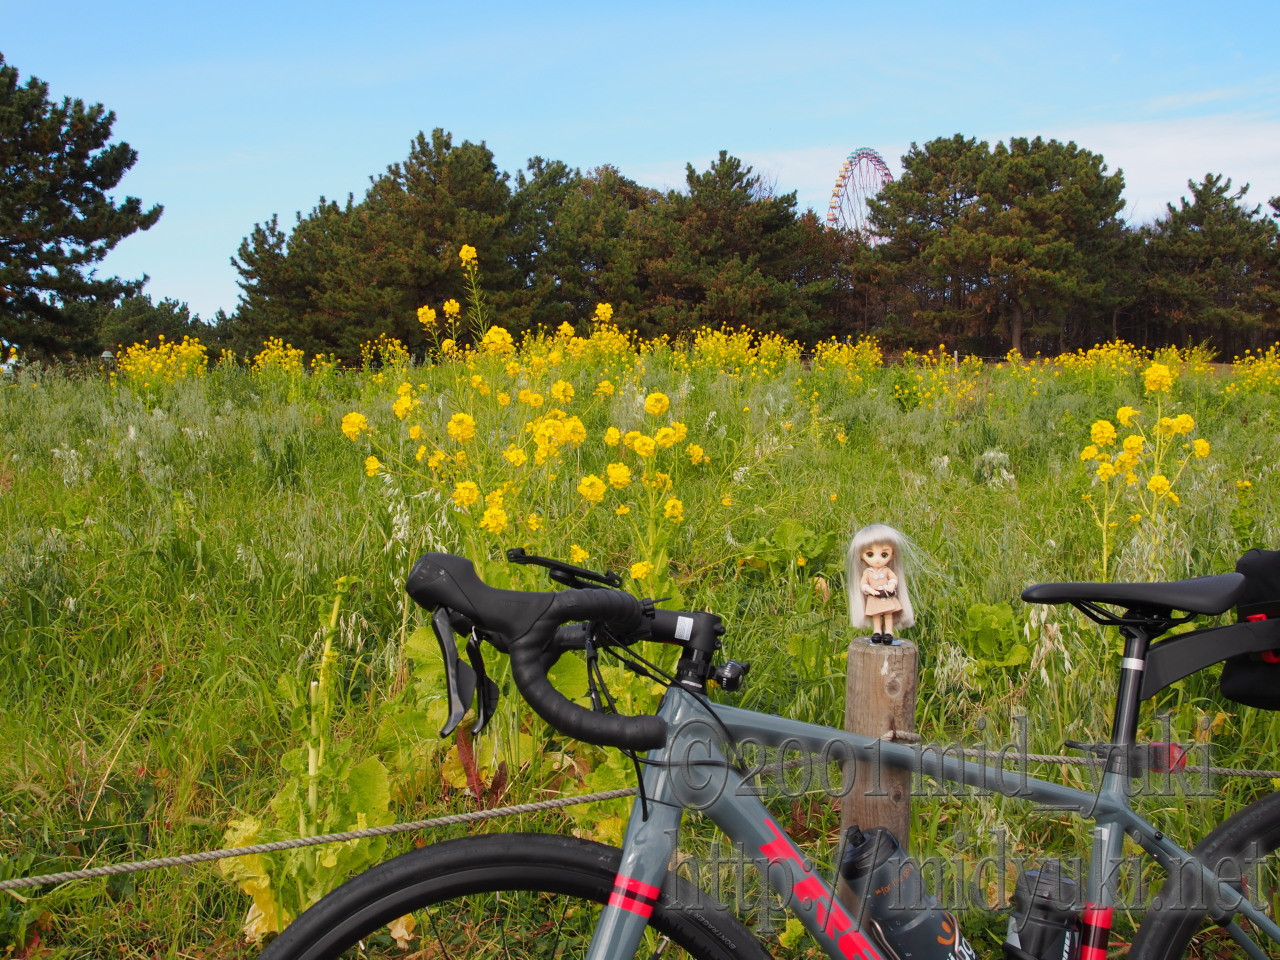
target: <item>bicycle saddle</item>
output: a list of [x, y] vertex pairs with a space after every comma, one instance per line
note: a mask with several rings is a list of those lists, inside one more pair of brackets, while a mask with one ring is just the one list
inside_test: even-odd
[[1234, 605], [1244, 590], [1245, 578], [1241, 573], [1228, 573], [1160, 583], [1047, 583], [1031, 586], [1022, 592], [1021, 597], [1026, 602], [1051, 604], [1062, 603], [1094, 603], [1113, 604], [1130, 609], [1164, 611], [1178, 610], [1196, 614], [1215, 616], [1223, 613]]

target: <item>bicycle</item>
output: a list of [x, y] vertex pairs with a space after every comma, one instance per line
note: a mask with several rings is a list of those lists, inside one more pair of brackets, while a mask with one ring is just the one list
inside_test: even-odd
[[[1255, 903], [1257, 867], [1273, 885], [1277, 868], [1266, 860], [1280, 845], [1280, 792], [1266, 797], [1229, 816], [1190, 853], [1130, 808], [1128, 785], [1147, 746], [1136, 742], [1139, 703], [1175, 681], [1220, 660], [1280, 649], [1280, 619], [1252, 619], [1158, 638], [1197, 615], [1220, 616], [1246, 596], [1246, 577], [1240, 572], [1167, 583], [1135, 584], [1049, 583], [1026, 589], [1027, 602], [1073, 605], [1097, 622], [1118, 628], [1125, 641], [1110, 743], [1099, 750], [1106, 762], [1097, 792], [1055, 784], [973, 760], [711, 702], [707, 684], [736, 690], [750, 666], [720, 658], [724, 625], [715, 613], [665, 610], [620, 590], [621, 579], [516, 551], [508, 559], [544, 566], [564, 589], [550, 592], [507, 591], [485, 585], [468, 559], [446, 554], [425, 554], [414, 567], [406, 586], [412, 599], [428, 610], [447, 668], [451, 732], [475, 699], [478, 729], [492, 717], [499, 691], [484, 671], [482, 642], [510, 656], [513, 684], [538, 715], [563, 736], [628, 751], [644, 751], [639, 787], [621, 849], [567, 836], [522, 833], [464, 837], [416, 849], [358, 875], [305, 911], [264, 951], [264, 960], [314, 960], [361, 952], [364, 939], [396, 919], [419, 911], [435, 943], [414, 957], [493, 953], [556, 957], [584, 952], [590, 960], [629, 960], [640, 952], [655, 957], [677, 948], [696, 958], [763, 958], [770, 955], [739, 918], [670, 868], [683, 813], [700, 809], [730, 840], [757, 855], [761, 873], [828, 956], [836, 960], [896, 958], [898, 947], [859, 922], [757, 797], [736, 746], [747, 741], [770, 748], [825, 751], [828, 760], [876, 762], [1066, 810], [1096, 823], [1081, 925], [1079, 960], [1102, 960], [1116, 897], [1123, 836], [1131, 836], [1169, 875], [1137, 931], [1129, 956], [1141, 960], [1178, 957], [1194, 950], [1205, 924], [1235, 941], [1232, 949], [1259, 958], [1280, 951], [1280, 929], [1265, 903]], [[601, 652], [611, 652], [638, 670], [656, 670], [630, 649], [639, 638], [679, 647], [679, 660], [656, 714], [635, 717], [603, 712], [609, 701], [592, 686], [593, 710], [570, 701], [548, 681], [547, 669], [566, 650], [584, 651], [590, 666]], [[960, 936], [944, 953], [959, 960], [973, 955]], [[459, 656], [454, 634], [468, 637], [465, 663]]]

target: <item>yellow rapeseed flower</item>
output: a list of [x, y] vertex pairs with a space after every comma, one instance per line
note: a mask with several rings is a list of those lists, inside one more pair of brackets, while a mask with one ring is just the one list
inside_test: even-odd
[[648, 578], [652, 573], [654, 569], [654, 565], [647, 561], [641, 561], [631, 565], [630, 571], [630, 575], [633, 580], [642, 581]]
[[1195, 427], [1195, 421], [1189, 414], [1183, 413], [1174, 418], [1173, 423], [1173, 428], [1175, 433], [1185, 435], [1190, 433]]
[[1171, 370], [1167, 365], [1159, 363], [1152, 363], [1143, 373], [1144, 384], [1147, 391], [1151, 393], [1167, 392], [1171, 390], [1174, 378]]
[[596, 396], [606, 397], [614, 395], [616, 391], [615, 385], [610, 380], [602, 380], [597, 385], [594, 392]]
[[1171, 487], [1170, 481], [1162, 474], [1156, 474], [1149, 479], [1147, 486], [1150, 491], [1158, 496], [1164, 496], [1169, 494]]
[[504, 532], [508, 526], [509, 518], [503, 507], [497, 503], [487, 507], [479, 523], [480, 528], [496, 535]]
[[658, 447], [666, 449], [673, 446], [678, 442], [676, 431], [670, 427], [661, 427], [655, 432], [654, 440]]
[[1096, 473], [1099, 480], [1105, 482], [1115, 476], [1116, 472], [1115, 467], [1109, 462], [1098, 462]]
[[570, 563], [579, 564], [584, 562], [590, 558], [590, 553], [576, 543], [570, 545]]
[[463, 508], [469, 507], [479, 502], [481, 498], [478, 486], [474, 481], [462, 481], [457, 483], [451, 497], [456, 505]]
[[1098, 447], [1091, 443], [1082, 450], [1079, 457], [1081, 461], [1089, 461], [1095, 459], [1098, 455]]
[[1139, 435], [1128, 435], [1123, 442], [1123, 448], [1126, 453], [1136, 456], [1141, 453], [1145, 445], [1145, 439]]
[[618, 462], [607, 464], [606, 471], [609, 484], [616, 489], [622, 489], [626, 487], [631, 483], [632, 477], [630, 469], [625, 463]]
[[605, 444], [612, 447], [617, 446], [621, 443], [622, 437], [621, 432], [615, 427], [610, 426], [605, 432], [604, 439]]
[[558, 380], [551, 388], [550, 392], [553, 398], [558, 402], [566, 404], [573, 400], [575, 393], [573, 386], [569, 382], [562, 380]]
[[408, 393], [401, 393], [393, 403], [392, 409], [397, 418], [403, 420], [408, 414], [419, 403]]
[[464, 244], [459, 251], [459, 255], [461, 262], [465, 265], [474, 263], [477, 258], [477, 254], [475, 248], [468, 244]]
[[638, 435], [634, 441], [632, 447], [636, 454], [642, 458], [648, 458], [653, 456], [656, 450], [657, 445], [654, 438], [644, 435]]
[[708, 461], [703, 448], [697, 444], [691, 444], [686, 448], [686, 452], [690, 459], [692, 465], [696, 466]]
[[521, 448], [511, 443], [503, 453], [503, 457], [511, 464], [518, 467], [522, 466], [526, 463], [528, 458], [526, 452]]
[[645, 473], [643, 480], [644, 484], [650, 488], [665, 491], [670, 489], [672, 485], [672, 480], [669, 473], [658, 471], [651, 474]]
[[352, 412], [345, 415], [341, 422], [341, 430], [350, 440], [355, 441], [362, 433], [371, 429], [365, 416], [358, 412]]
[[544, 528], [545, 522], [543, 518], [536, 513], [531, 513], [526, 518], [525, 523], [528, 529], [532, 532], [537, 532]]
[[457, 317], [460, 313], [460, 306], [459, 302], [452, 298], [445, 301], [443, 305], [443, 309], [445, 314], [450, 317]]
[[1209, 442], [1202, 438], [1197, 438], [1193, 443], [1193, 450], [1197, 458], [1204, 458], [1208, 456], [1211, 450]]
[[598, 503], [603, 500], [606, 490], [605, 482], [596, 475], [590, 474], [581, 480], [577, 488], [579, 493], [590, 503]]
[[1116, 416], [1122, 427], [1129, 427], [1140, 412], [1133, 407], [1125, 405], [1118, 408]]
[[[511, 334], [504, 328], [496, 325], [490, 327], [482, 337], [480, 347], [485, 353], [496, 356], [504, 356], [509, 357], [513, 355], [515, 351], [514, 341]], [[512, 375], [508, 365], [508, 375]]]
[[408, 432], [410, 439], [415, 440], [421, 440], [424, 436], [424, 429], [419, 425], [416, 424], [411, 426]]
[[458, 442], [467, 442], [475, 438], [476, 430], [474, 418], [465, 413], [456, 413], [450, 419], [446, 428], [449, 435]]
[[1115, 442], [1117, 435], [1115, 428], [1108, 420], [1099, 420], [1094, 423], [1091, 428], [1091, 440], [1100, 447], [1108, 446]]
[[627, 504], [622, 504], [615, 509], [615, 514], [619, 516], [624, 516], [630, 513], [630, 508]]
[[1237, 480], [1236, 485], [1238, 490], [1246, 490], [1252, 487], [1252, 482], [1248, 480]]
[[505, 392], [499, 392], [496, 398], [499, 405], [504, 407], [510, 405], [511, 401], [511, 397], [509, 393]]
[[421, 462], [425, 456], [427, 449], [426, 445], [419, 445], [415, 453], [415, 460]]
[[425, 305], [417, 309], [417, 318], [424, 328], [428, 330], [433, 330], [437, 317], [436, 311], [431, 307]]
[[676, 498], [669, 498], [664, 505], [664, 517], [676, 523], [682, 522], [684, 516], [684, 508], [682, 502]]
[[376, 456], [371, 456], [367, 457], [364, 463], [366, 474], [371, 477], [377, 475], [383, 466]]
[[655, 392], [648, 395], [645, 400], [644, 408], [647, 413], [653, 416], [661, 416], [670, 408], [670, 400], [666, 395], [660, 392]]
[[595, 321], [606, 322], [610, 321], [613, 315], [613, 309], [610, 303], [597, 303], [594, 316]]

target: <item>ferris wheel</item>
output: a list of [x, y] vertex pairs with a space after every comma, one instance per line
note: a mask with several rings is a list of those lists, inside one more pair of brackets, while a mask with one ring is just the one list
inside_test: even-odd
[[827, 226], [860, 234], [868, 243], [874, 245], [882, 239], [874, 234], [869, 226], [867, 200], [879, 193], [882, 187], [894, 179], [887, 164], [878, 152], [871, 148], [861, 147], [850, 153], [842, 165], [832, 192], [826, 219]]

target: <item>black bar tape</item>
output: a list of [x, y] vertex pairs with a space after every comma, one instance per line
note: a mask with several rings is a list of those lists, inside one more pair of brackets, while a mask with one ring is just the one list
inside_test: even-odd
[[552, 686], [547, 677], [541, 647], [531, 643], [512, 644], [510, 651], [513, 679], [521, 694], [538, 715], [556, 730], [572, 738], [596, 745], [633, 750], [646, 750], [666, 745], [667, 725], [663, 719], [652, 715], [630, 716], [598, 713], [572, 702]]
[[558, 593], [544, 617], [529, 633], [510, 644], [513, 680], [524, 698], [543, 719], [560, 733], [588, 743], [633, 750], [650, 749], [666, 745], [667, 723], [657, 716], [624, 716], [598, 713], [572, 702], [552, 686], [547, 677], [547, 661], [544, 654], [555, 637], [557, 626], [572, 621], [592, 621], [602, 624], [619, 636], [629, 636], [641, 631], [645, 624], [642, 606], [636, 598], [624, 592], [605, 589], [574, 589]]

